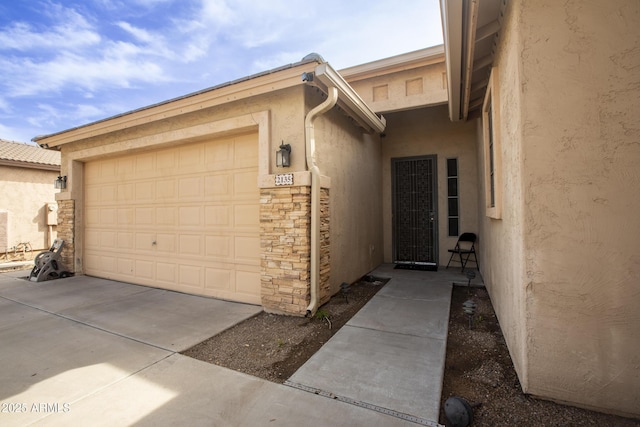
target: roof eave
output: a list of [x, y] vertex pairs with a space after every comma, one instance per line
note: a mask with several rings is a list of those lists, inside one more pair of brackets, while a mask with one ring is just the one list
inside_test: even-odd
[[20, 161], [14, 160], [0, 159], [0, 166], [4, 166], [24, 168], [51, 171], [60, 171], [61, 168], [60, 165], [56, 165], [40, 163]]
[[440, 0], [447, 73], [449, 101], [449, 114], [452, 121], [466, 120], [470, 117], [474, 117], [478, 111], [487, 88], [488, 77], [492, 67], [504, 11], [508, 0]]
[[444, 47], [446, 61], [447, 79], [447, 86], [449, 102], [449, 116], [451, 121], [459, 121], [462, 119], [461, 110], [461, 99], [463, 40], [463, 0], [440, 0]]
[[327, 63], [319, 64], [315, 69], [315, 77], [326, 87], [335, 86], [338, 90], [338, 105], [342, 108], [364, 129], [370, 133], [382, 133], [386, 126], [386, 120], [383, 116], [379, 116], [367, 105], [350, 85], [346, 82], [342, 76]]
[[353, 82], [378, 76], [431, 65], [441, 63], [445, 61], [444, 50], [444, 45], [439, 45], [395, 56], [339, 70], [339, 73], [350, 82]]

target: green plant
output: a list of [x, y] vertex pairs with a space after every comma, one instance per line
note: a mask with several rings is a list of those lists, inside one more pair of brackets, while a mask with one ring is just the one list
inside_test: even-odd
[[329, 313], [325, 310], [323, 309], [319, 309], [316, 313], [315, 317], [318, 319], [326, 321], [329, 327], [330, 330], [332, 326], [331, 324], [331, 321], [329, 317]]

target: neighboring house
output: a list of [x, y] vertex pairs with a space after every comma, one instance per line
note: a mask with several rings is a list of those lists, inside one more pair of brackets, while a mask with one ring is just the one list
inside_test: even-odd
[[55, 192], [54, 183], [60, 172], [60, 153], [43, 149], [38, 146], [4, 140], [0, 139], [0, 255], [3, 260], [7, 252], [12, 252], [15, 247], [28, 242], [34, 252], [48, 249], [56, 235], [56, 216], [57, 204], [55, 200]]
[[[442, 1], [445, 47], [434, 47], [336, 72], [316, 54], [294, 64], [56, 134], [35, 138], [39, 144], [62, 152], [62, 174], [68, 177], [67, 189], [57, 195], [61, 223], [71, 224], [59, 233], [69, 243], [64, 252], [65, 264], [79, 273], [262, 305], [265, 310], [300, 315], [311, 313], [339, 289], [340, 282], [353, 282], [383, 262], [418, 264], [432, 268], [445, 264], [460, 232], [477, 232], [480, 266], [525, 393], [622, 415], [640, 415], [639, 259], [633, 245], [640, 231], [637, 209], [639, 138], [636, 121], [639, 89], [638, 3], [634, 0], [566, 2], [546, 1]], [[281, 144], [291, 146], [291, 165], [285, 168], [276, 165]]]

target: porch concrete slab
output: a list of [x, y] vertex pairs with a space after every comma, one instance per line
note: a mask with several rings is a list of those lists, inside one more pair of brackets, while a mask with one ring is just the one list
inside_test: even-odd
[[22, 322], [13, 321], [10, 327], [0, 329], [0, 364], [1, 368], [0, 401], [14, 406], [0, 414], [0, 424], [5, 425], [26, 425], [45, 417], [57, 403], [60, 410], [64, 409], [64, 404], [70, 404], [128, 377], [140, 370], [168, 356], [170, 352], [123, 338], [32, 308], [14, 303], [14, 310], [6, 310], [6, 300], [0, 312], [0, 324], [21, 312]]
[[[442, 340], [446, 339], [449, 311], [449, 304], [439, 299], [431, 300], [410, 299], [385, 296], [376, 296], [346, 324], [351, 326], [407, 335], [436, 338]], [[447, 292], [451, 293], [450, 285]]]
[[451, 293], [451, 286], [448, 286], [452, 281], [443, 280], [443, 277], [439, 276], [434, 272], [422, 272], [421, 275], [402, 276], [402, 278], [396, 277], [391, 286], [384, 286], [375, 296], [381, 296], [417, 300], [432, 301], [441, 303], [450, 301]]
[[51, 414], [35, 425], [59, 426], [78, 425], [113, 426], [118, 425], [154, 426], [159, 425], [221, 426], [251, 426], [256, 425], [291, 426], [351, 426], [355, 425], [378, 426], [406, 426], [407, 422], [391, 416], [283, 386], [176, 354], [106, 389], [73, 404], [68, 412]]
[[240, 322], [261, 312], [262, 308], [257, 306], [189, 295], [165, 290], [146, 288], [146, 292], [135, 292], [120, 298], [91, 305], [83, 305], [60, 311], [64, 316], [113, 333], [165, 349], [177, 352], [183, 351], [204, 340], [223, 331]]

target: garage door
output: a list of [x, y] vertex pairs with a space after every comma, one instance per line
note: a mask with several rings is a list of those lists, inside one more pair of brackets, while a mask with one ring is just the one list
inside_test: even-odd
[[259, 217], [259, 191], [257, 187], [258, 134], [251, 134], [88, 162], [85, 166], [84, 271], [88, 275], [225, 299], [260, 304]]

